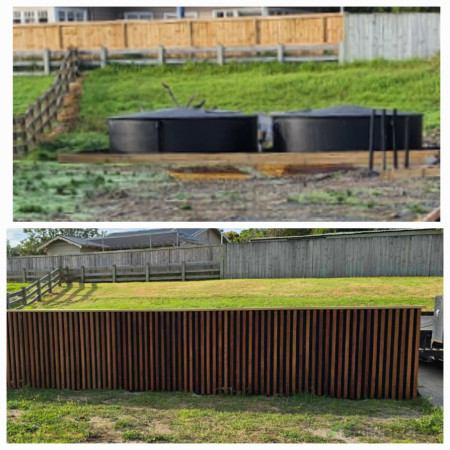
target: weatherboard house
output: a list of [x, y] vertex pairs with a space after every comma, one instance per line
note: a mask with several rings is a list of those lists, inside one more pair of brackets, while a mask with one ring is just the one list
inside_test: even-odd
[[229, 241], [219, 229], [214, 228], [210, 229], [206, 228], [168, 228], [164, 229], [141, 230], [111, 233], [104, 237], [86, 238], [88, 239], [65, 236], [57, 236], [42, 245], [39, 249], [44, 251], [47, 255], [54, 256], [83, 253], [105, 251], [139, 249], [169, 247], [184, 247], [208, 245], [218, 245]]

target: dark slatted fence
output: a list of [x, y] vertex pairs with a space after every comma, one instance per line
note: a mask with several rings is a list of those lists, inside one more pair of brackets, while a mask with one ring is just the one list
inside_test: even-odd
[[415, 398], [417, 390], [420, 307], [396, 308], [298, 309], [187, 311], [8, 311], [8, 352], [7, 371], [8, 385], [15, 388], [27, 386], [43, 388], [85, 389], [89, 388], [194, 392], [200, 394], [223, 393], [276, 394], [290, 394], [304, 391], [341, 398], [385, 398], [406, 399]]

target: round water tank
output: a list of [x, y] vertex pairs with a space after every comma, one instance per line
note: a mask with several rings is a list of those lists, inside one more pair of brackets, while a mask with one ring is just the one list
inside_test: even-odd
[[257, 131], [257, 115], [247, 115], [236, 112], [187, 108], [172, 108], [109, 118], [108, 122], [110, 142], [110, 151], [114, 153], [196, 152], [258, 152]]
[[[307, 152], [361, 150], [369, 149], [370, 127], [372, 109], [358, 106], [340, 106], [322, 109], [271, 114], [273, 121], [274, 151], [281, 152]], [[408, 131], [407, 136], [410, 149], [420, 149], [422, 145], [422, 114], [405, 112], [397, 112], [395, 123], [395, 132], [397, 148], [401, 149], [405, 147], [406, 121], [408, 121]], [[393, 111], [386, 111], [385, 122], [385, 137], [386, 149], [393, 149]], [[381, 134], [382, 116], [381, 110], [375, 110], [374, 131], [374, 149], [378, 150], [382, 148]]]

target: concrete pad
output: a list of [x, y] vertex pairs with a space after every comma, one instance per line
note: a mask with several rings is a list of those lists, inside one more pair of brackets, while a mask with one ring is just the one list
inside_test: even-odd
[[421, 396], [430, 400], [432, 404], [439, 406], [443, 406], [443, 365], [440, 363], [432, 363], [420, 362], [419, 366], [418, 383], [418, 391]]

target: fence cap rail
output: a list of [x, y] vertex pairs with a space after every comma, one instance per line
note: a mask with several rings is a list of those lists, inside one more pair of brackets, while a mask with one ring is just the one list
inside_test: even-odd
[[[78, 313], [98, 312], [113, 313], [120, 313], [124, 312], [128, 313], [147, 312], [237, 312], [260, 311], [307, 311], [320, 310], [324, 311], [355, 310], [421, 310], [426, 308], [425, 306], [411, 305], [402, 305], [400, 306], [358, 306], [354, 307], [350, 306], [334, 307], [315, 307], [279, 308], [200, 308], [178, 309], [105, 309], [85, 309], [81, 310], [63, 309], [43, 309], [22, 311], [22, 312], [35, 313], [63, 312]], [[15, 312], [14, 310], [6, 312]]]

